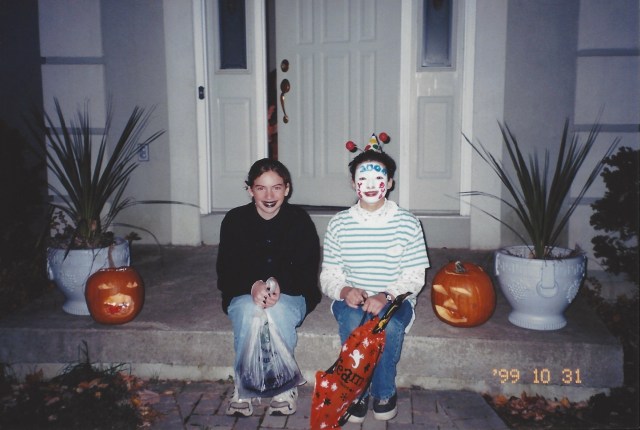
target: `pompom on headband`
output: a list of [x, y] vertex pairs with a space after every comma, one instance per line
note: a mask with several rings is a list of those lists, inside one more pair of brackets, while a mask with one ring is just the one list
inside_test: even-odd
[[346, 142], [345, 146], [348, 151], [353, 153], [359, 150], [365, 152], [371, 150], [376, 152], [383, 153], [382, 144], [380, 143], [388, 144], [391, 140], [388, 134], [382, 131], [378, 136], [375, 133], [371, 135], [367, 144], [363, 150], [357, 147], [357, 145], [352, 141]]

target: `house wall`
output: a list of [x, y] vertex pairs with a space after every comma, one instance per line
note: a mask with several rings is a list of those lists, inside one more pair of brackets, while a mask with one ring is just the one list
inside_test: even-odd
[[[195, 134], [195, 92], [193, 48], [192, 11], [190, 2], [177, 2], [110, 0], [101, 3], [102, 19], [102, 33], [105, 56], [105, 76], [106, 86], [117, 110], [114, 120], [115, 125], [125, 121], [133, 106], [156, 107], [148, 132], [164, 129], [166, 133], [150, 146], [148, 162], [141, 162], [128, 188], [130, 194], [138, 200], [173, 200], [197, 204], [197, 154]], [[198, 209], [186, 206], [162, 204], [158, 205], [139, 205], [125, 211], [119, 218], [120, 222], [142, 226], [155, 234], [161, 243], [198, 244], [200, 240]], [[150, 235], [138, 231], [144, 242], [150, 242]], [[131, 229], [120, 229], [125, 233]]]
[[[114, 124], [120, 128], [136, 105], [149, 109], [155, 107], [153, 118], [147, 127], [147, 135], [158, 130], [167, 129], [168, 118], [164, 36], [163, 19], [162, 2], [132, 2], [125, 0], [111, 0], [101, 3], [101, 23], [105, 62], [105, 79], [108, 97], [112, 99], [114, 110]], [[140, 200], [153, 199], [170, 199], [171, 176], [169, 172], [169, 135], [166, 133], [149, 147], [149, 161], [140, 163], [128, 188], [128, 194]], [[154, 232], [162, 242], [170, 242], [170, 212], [166, 206], [156, 206], [142, 205], [124, 211], [117, 221], [142, 226]], [[131, 230], [120, 228], [123, 233]], [[142, 236], [146, 236], [143, 232], [137, 232]]]
[[518, 136], [522, 136], [528, 149], [542, 151], [549, 145], [554, 146], [559, 140], [565, 119], [573, 116], [575, 92], [576, 58], [579, 8], [580, 0], [568, 0], [560, 2], [553, 0], [538, 0], [534, 2], [526, 0], [510, 0], [508, 4], [505, 91], [505, 106], [504, 119]]
[[[163, 0], [164, 20], [164, 36], [167, 77], [167, 95], [169, 119], [168, 125], [170, 148], [170, 173], [172, 177], [170, 191], [171, 199], [197, 205], [199, 196], [198, 181], [198, 151], [196, 114], [197, 93], [195, 60], [193, 7], [196, 2]], [[199, 245], [201, 241], [200, 209], [181, 205], [171, 205], [171, 243], [185, 245]]]
[[[589, 170], [602, 155], [614, 138], [621, 138], [621, 145], [639, 148], [638, 120], [640, 112], [639, 3], [633, 0], [606, 2], [595, 0], [542, 1], [512, 0], [505, 2], [495, 1], [478, 3], [477, 20], [473, 135], [494, 153], [500, 153], [501, 143], [496, 120], [504, 120], [518, 138], [526, 153], [548, 149], [552, 152], [559, 146], [564, 119], [568, 117], [584, 142], [584, 133], [598, 118], [598, 111], [603, 110], [600, 119], [603, 128], [596, 145], [577, 178], [572, 197], [577, 194]], [[596, 234], [589, 224], [592, 202], [605, 194], [602, 181], [598, 178], [572, 217], [560, 244], [585, 249], [590, 257], [590, 269], [598, 269], [598, 261], [593, 257], [590, 239]], [[498, 232], [483, 229], [496, 224], [476, 209], [482, 207], [510, 222], [514, 216], [506, 207], [498, 208], [489, 206], [481, 199], [475, 199], [471, 216], [471, 248], [485, 248], [491, 243], [501, 246], [522, 242], [503, 225]], [[472, 175], [475, 188], [490, 192], [502, 188], [499, 183], [490, 181], [485, 175], [494, 176], [474, 157]]]
[[[473, 84], [474, 89], [472, 131], [471, 139], [480, 140], [492, 153], [497, 153], [501, 147], [499, 133], [495, 122], [504, 115], [505, 89], [504, 85], [506, 64], [507, 12], [508, 0], [492, 0], [479, 2], [476, 12], [475, 57]], [[474, 249], [496, 249], [500, 244], [500, 225], [482, 211], [498, 214], [501, 206], [493, 199], [472, 198], [470, 213], [470, 247]], [[483, 161], [473, 153], [471, 164], [471, 189], [488, 191], [500, 189], [499, 181]]]
[[[59, 98], [64, 111], [70, 116], [88, 100], [93, 124], [99, 131], [104, 123], [108, 102], [112, 100], [113, 112], [112, 135], [119, 133], [136, 105], [149, 109], [156, 107], [145, 136], [163, 128], [167, 132], [150, 146], [150, 161], [140, 163], [132, 178], [126, 193], [137, 200], [171, 200], [197, 204], [197, 151], [195, 133], [195, 91], [192, 2], [157, 1], [97, 0], [39, 0], [40, 47], [43, 58], [42, 75], [44, 107], [51, 112], [54, 98]], [[180, 205], [138, 205], [124, 211], [116, 221], [142, 227], [154, 233], [160, 243], [197, 244], [201, 241], [198, 208]], [[151, 235], [139, 230], [144, 242], [152, 242]], [[125, 234], [133, 229], [116, 227], [116, 233]]]
[[[606, 146], [615, 138], [621, 139], [619, 145], [640, 149], [640, 3], [636, 0], [621, 0], [614, 2], [603, 2], [596, 0], [582, 0], [580, 5], [577, 50], [576, 94], [575, 103], [575, 121], [585, 129], [587, 124], [592, 123], [601, 109], [602, 132], [590, 162], [595, 163], [594, 158], [604, 152]], [[568, 241], [570, 245], [578, 244], [586, 251], [589, 258], [588, 267], [590, 271], [602, 270], [592, 252], [591, 238], [607, 232], [595, 231], [591, 226], [589, 220], [593, 212], [591, 205], [595, 200], [603, 196], [606, 190], [602, 181], [598, 178], [574, 213], [568, 229]], [[624, 276], [615, 277], [610, 274], [601, 273], [609, 285], [614, 278], [619, 285], [624, 285]], [[617, 294], [625, 290], [617, 285], [613, 290]], [[638, 288], [632, 285], [631, 291]]]
[[[83, 110], [86, 105], [90, 113], [91, 126], [99, 133], [104, 125], [106, 114], [104, 71], [104, 62], [100, 16], [100, 4], [98, 0], [89, 0], [81, 2], [75, 2], [71, 0], [39, 0], [38, 5], [40, 54], [42, 58], [41, 73], [42, 77], [43, 107], [49, 113], [55, 112], [54, 99], [58, 100], [66, 118], [73, 118], [78, 110]], [[60, 189], [60, 184], [52, 173], [48, 175], [49, 183]]]
[[[585, 107], [596, 106], [605, 98], [609, 109], [605, 117], [610, 124], [627, 131], [625, 139], [637, 147], [638, 83], [638, 17], [638, 3], [634, 0], [623, 0], [613, 3], [591, 0], [541, 1], [513, 0], [484, 0], [475, 2], [474, 63], [472, 133], [493, 152], [500, 152], [502, 145], [496, 121], [504, 119], [531, 148], [553, 147], [558, 140], [564, 117], [576, 115], [576, 121], [587, 121], [593, 112]], [[138, 199], [171, 199], [192, 202], [198, 202], [198, 154], [196, 130], [196, 96], [193, 2], [166, 0], [161, 1], [89, 0], [78, 2], [67, 0], [39, 0], [46, 13], [40, 13], [41, 49], [46, 60], [42, 68], [45, 105], [56, 95], [63, 97], [63, 106], [75, 107], [89, 96], [99, 118], [109, 96], [113, 96], [116, 109], [115, 128], [135, 104], [157, 105], [151, 129], [163, 128], [168, 131], [151, 149], [149, 162], [143, 163], [133, 177], [130, 191]], [[205, 238], [215, 240], [216, 234], [209, 232], [197, 209], [174, 205], [133, 208], [119, 220], [141, 225], [155, 232], [162, 243], [197, 244]], [[515, 242], [496, 222], [482, 212], [501, 213], [499, 203], [485, 200], [474, 201], [469, 218], [469, 244], [471, 248], [488, 249]], [[471, 162], [470, 183], [478, 189], [493, 191], [500, 188], [498, 181], [482, 161], [474, 157]], [[583, 228], [573, 224], [570, 236], [585, 237]], [[610, 49], [623, 50], [623, 56], [612, 55]]]
[[[525, 154], [543, 154], [546, 147], [553, 153], [558, 147], [561, 138], [565, 119], [573, 121], [574, 111], [577, 43], [580, 0], [569, 0], [560, 2], [552, 0], [529, 1], [525, 0], [510, 0], [508, 4], [504, 120], [518, 139]], [[502, 225], [502, 245], [522, 244], [522, 240]], [[503, 205], [500, 216], [509, 223], [518, 225], [513, 212]]]

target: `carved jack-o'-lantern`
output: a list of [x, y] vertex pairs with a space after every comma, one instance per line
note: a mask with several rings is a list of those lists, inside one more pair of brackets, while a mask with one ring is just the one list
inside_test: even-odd
[[142, 280], [136, 271], [131, 266], [115, 268], [106, 268], [98, 271], [91, 276], [86, 283], [85, 296], [91, 316], [98, 322], [104, 324], [122, 324], [133, 320], [142, 309], [144, 302], [144, 286]]
[[485, 323], [492, 315], [495, 309], [496, 297], [492, 282], [488, 274], [480, 267], [472, 263], [455, 261], [447, 264], [434, 276], [431, 296], [433, 309], [437, 317], [447, 324], [458, 327], [473, 327]]

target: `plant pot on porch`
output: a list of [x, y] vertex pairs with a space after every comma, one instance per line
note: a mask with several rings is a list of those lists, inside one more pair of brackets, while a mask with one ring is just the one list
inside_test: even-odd
[[[64, 311], [76, 315], [90, 315], [85, 296], [86, 282], [92, 274], [103, 268], [129, 266], [129, 241], [136, 238], [130, 235], [125, 239], [114, 239], [111, 227], [119, 225], [145, 231], [159, 244], [155, 235], [147, 229], [133, 225], [116, 223], [115, 220], [123, 210], [138, 204], [181, 204], [198, 208], [197, 205], [168, 200], [138, 200], [125, 194], [134, 170], [139, 166], [138, 156], [140, 149], [156, 141], [165, 131], [157, 131], [144, 140], [142, 134], [153, 113], [136, 105], [119, 135], [111, 137], [109, 133], [113, 114], [111, 104], [107, 105], [107, 115], [103, 127], [93, 127], [90, 118], [88, 100], [72, 119], [66, 117], [58, 100], [54, 99], [56, 116], [52, 117], [45, 111], [35, 117], [32, 126], [34, 141], [32, 146], [35, 154], [39, 155], [58, 184], [48, 184], [53, 197], [47, 204], [52, 208], [49, 223], [52, 247], [48, 249], [48, 273], [65, 295]], [[114, 263], [109, 263], [109, 252]]]
[[530, 258], [531, 248], [526, 246], [512, 246], [497, 250], [495, 254], [495, 272], [501, 289], [513, 309], [509, 316], [509, 321], [516, 326], [536, 330], [556, 330], [565, 326], [567, 322], [564, 316], [564, 312], [574, 299], [581, 285], [586, 273], [586, 255], [573, 250], [562, 248], [554, 248], [552, 255], [545, 259], [536, 259]]
[[[468, 137], [464, 136], [475, 152], [495, 173], [503, 186], [497, 194], [480, 190], [461, 193], [462, 195], [488, 197], [501, 202], [515, 215], [516, 223], [505, 221], [510, 217], [502, 217], [480, 209], [506, 227], [528, 246], [505, 247], [495, 252], [495, 269], [499, 285], [514, 311], [509, 315], [509, 322], [521, 327], [538, 330], [555, 330], [566, 326], [564, 311], [574, 299], [586, 274], [586, 257], [583, 253], [556, 246], [567, 227], [570, 218], [619, 142], [619, 138], [614, 139], [587, 175], [582, 187], [578, 188], [574, 183], [581, 168], [595, 144], [601, 128], [598, 123], [592, 125], [583, 144], [580, 138], [584, 131], [569, 132], [570, 121], [567, 117], [555, 157], [555, 167], [551, 163], [551, 156], [549, 148], [541, 155], [535, 151], [527, 157], [521, 152], [521, 146], [513, 133], [506, 124], [499, 123], [503, 144], [498, 153], [493, 154], [480, 143], [473, 143]], [[575, 189], [580, 190], [575, 194], [571, 193]], [[501, 157], [506, 151], [506, 158]]]
[[[62, 309], [67, 313], [75, 315], [90, 315], [85, 296], [85, 286], [88, 278], [94, 273], [101, 269], [110, 267], [109, 258], [109, 247], [92, 249], [71, 249], [66, 256], [67, 249], [49, 248], [47, 254], [47, 269], [49, 277], [63, 293], [66, 299]], [[111, 253], [114, 267], [128, 266], [130, 262], [129, 241], [117, 237]]]

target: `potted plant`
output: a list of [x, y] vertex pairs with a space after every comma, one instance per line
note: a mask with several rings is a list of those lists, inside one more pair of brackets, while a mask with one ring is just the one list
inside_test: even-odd
[[610, 156], [620, 140], [614, 140], [590, 172], [576, 197], [569, 201], [569, 195], [577, 175], [596, 141], [600, 131], [598, 123], [592, 126], [583, 145], [576, 132], [569, 134], [569, 119], [565, 123], [554, 166], [550, 166], [550, 154], [548, 148], [540, 160], [535, 153], [525, 157], [515, 136], [506, 124], [498, 123], [507, 154], [506, 166], [480, 143], [474, 143], [464, 136], [473, 149], [496, 174], [507, 192], [506, 197], [482, 191], [469, 191], [461, 194], [471, 196], [483, 196], [499, 200], [514, 212], [519, 223], [513, 225], [501, 218], [483, 210], [487, 214], [504, 225], [522, 241], [522, 245], [501, 248], [495, 252], [495, 272], [500, 287], [513, 309], [508, 320], [516, 326], [538, 330], [555, 330], [566, 326], [564, 311], [575, 297], [586, 273], [586, 256], [582, 251], [558, 247], [558, 241], [572, 214], [603, 167], [605, 159]]
[[[137, 156], [140, 148], [157, 140], [165, 131], [158, 131], [145, 138], [141, 137], [153, 111], [135, 107], [112, 147], [108, 145], [112, 114], [112, 105], [108, 106], [104, 130], [98, 133], [92, 126], [87, 102], [71, 121], [67, 121], [58, 100], [55, 99], [55, 120], [45, 111], [43, 117], [32, 130], [38, 136], [44, 135], [46, 144], [37, 148], [38, 152], [45, 160], [49, 170], [57, 180], [59, 185], [48, 183], [54, 199], [50, 202], [53, 228], [47, 252], [47, 267], [49, 276], [67, 297], [62, 310], [75, 315], [90, 315], [85, 298], [85, 285], [88, 278], [98, 270], [108, 267], [128, 266], [130, 262], [129, 241], [115, 236], [111, 228], [117, 215], [123, 210], [137, 204], [180, 202], [151, 200], [140, 201], [124, 196], [132, 174], [138, 166]], [[127, 225], [151, 233], [146, 229], [135, 226]]]

